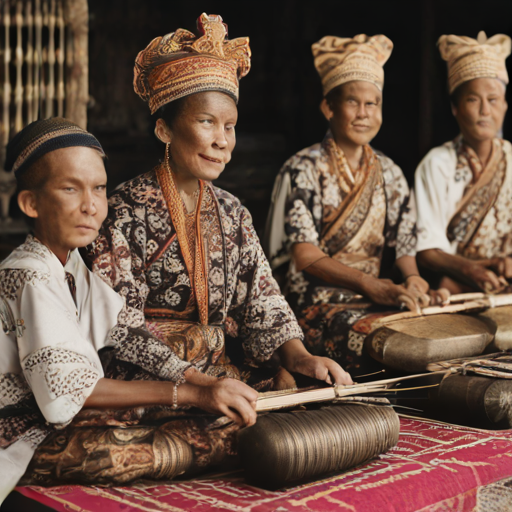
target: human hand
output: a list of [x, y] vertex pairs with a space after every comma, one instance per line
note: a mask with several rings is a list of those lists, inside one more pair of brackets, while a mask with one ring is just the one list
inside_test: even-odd
[[434, 290], [430, 289], [428, 293], [430, 298], [430, 305], [444, 305], [449, 303], [451, 294], [449, 290], [445, 288], [439, 288], [438, 290]]
[[339, 364], [329, 358], [316, 356], [310, 354], [299, 339], [291, 339], [278, 348], [278, 352], [282, 366], [290, 372], [300, 373], [309, 377], [324, 381], [331, 385], [334, 381], [337, 384], [352, 384], [352, 380], [349, 374], [343, 370]]
[[508, 257], [497, 257], [486, 260], [481, 260], [479, 263], [492, 270], [500, 277], [507, 279], [512, 279], [512, 258]]
[[194, 386], [195, 390], [194, 397], [191, 404], [208, 412], [221, 415], [227, 416], [240, 426], [252, 426], [256, 421], [257, 416], [255, 409], [258, 396], [258, 392], [243, 382], [229, 378], [217, 380], [212, 384], [208, 386]]
[[431, 305], [438, 305], [447, 304], [449, 301], [450, 293], [446, 288], [442, 288], [435, 290], [430, 289], [428, 282], [418, 275], [411, 275], [406, 278], [404, 285], [405, 284], [407, 290], [414, 294], [422, 308]]
[[468, 281], [479, 289], [487, 293], [496, 293], [502, 290], [507, 284], [506, 279], [502, 276], [498, 277], [495, 272], [487, 268], [487, 264], [492, 267], [493, 265], [492, 260], [483, 260], [479, 262], [474, 262], [470, 261], [462, 268], [462, 272]]
[[326, 357], [314, 356], [309, 354], [296, 358], [286, 366], [287, 371], [299, 373], [318, 380], [324, 381], [330, 385], [334, 383], [338, 385], [351, 385], [353, 382], [349, 374], [336, 362]]
[[390, 279], [379, 279], [365, 274], [361, 283], [362, 293], [377, 304], [400, 307], [405, 306], [411, 311], [421, 313], [420, 305], [414, 294], [409, 291], [402, 285], [395, 285]]
[[421, 307], [425, 307], [429, 305], [431, 301], [431, 298], [429, 294], [429, 286], [428, 282], [418, 275], [412, 275], [408, 276], [405, 280], [404, 284], [406, 289], [415, 297]]

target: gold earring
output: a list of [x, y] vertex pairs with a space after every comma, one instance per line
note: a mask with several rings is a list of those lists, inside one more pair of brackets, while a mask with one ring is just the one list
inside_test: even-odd
[[171, 144], [172, 143], [168, 142], [166, 144], [165, 154], [165, 158], [164, 159], [166, 168], [170, 171], [170, 148]]

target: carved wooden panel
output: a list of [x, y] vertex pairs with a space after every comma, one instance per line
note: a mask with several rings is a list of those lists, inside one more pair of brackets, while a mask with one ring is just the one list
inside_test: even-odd
[[64, 116], [85, 128], [87, 123], [88, 83], [88, 0], [0, 0], [0, 220], [7, 219], [9, 198], [13, 191], [13, 176], [4, 172], [5, 149], [9, 140], [25, 126], [34, 120], [56, 116]]

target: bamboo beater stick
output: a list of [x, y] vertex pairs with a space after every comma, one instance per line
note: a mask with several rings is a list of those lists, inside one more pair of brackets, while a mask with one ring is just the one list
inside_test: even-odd
[[[372, 324], [372, 331], [377, 329], [390, 323], [402, 320], [434, 315], [441, 314], [457, 313], [482, 310], [498, 307], [512, 305], [512, 294], [492, 295], [484, 295], [476, 300], [470, 300], [465, 302], [461, 302], [463, 293], [455, 297], [459, 303], [444, 305], [446, 306], [432, 306], [424, 308], [418, 313], [410, 311], [387, 316], [379, 319]], [[472, 297], [475, 294], [467, 294]]]
[[[279, 409], [286, 407], [291, 407], [303, 404], [317, 402], [332, 401], [344, 397], [377, 392], [387, 391], [389, 385], [407, 380], [438, 374], [445, 374], [451, 371], [449, 369], [439, 371], [382, 380], [359, 384], [350, 385], [346, 386], [340, 385], [324, 388], [301, 391], [293, 390], [280, 392], [260, 393], [256, 406], [256, 411], [261, 412]], [[402, 389], [398, 388], [393, 391], [399, 391]]]

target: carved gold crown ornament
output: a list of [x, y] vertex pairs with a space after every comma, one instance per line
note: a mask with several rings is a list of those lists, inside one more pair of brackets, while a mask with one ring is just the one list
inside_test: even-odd
[[219, 15], [209, 15], [202, 13], [197, 22], [199, 37], [184, 29], [179, 29], [172, 33], [154, 39], [136, 58], [134, 70], [134, 90], [144, 101], [148, 102], [152, 114], [166, 103], [191, 94], [210, 90], [224, 92], [238, 100], [239, 79], [249, 73], [251, 62], [251, 54], [248, 37], [227, 40], [227, 26]]

